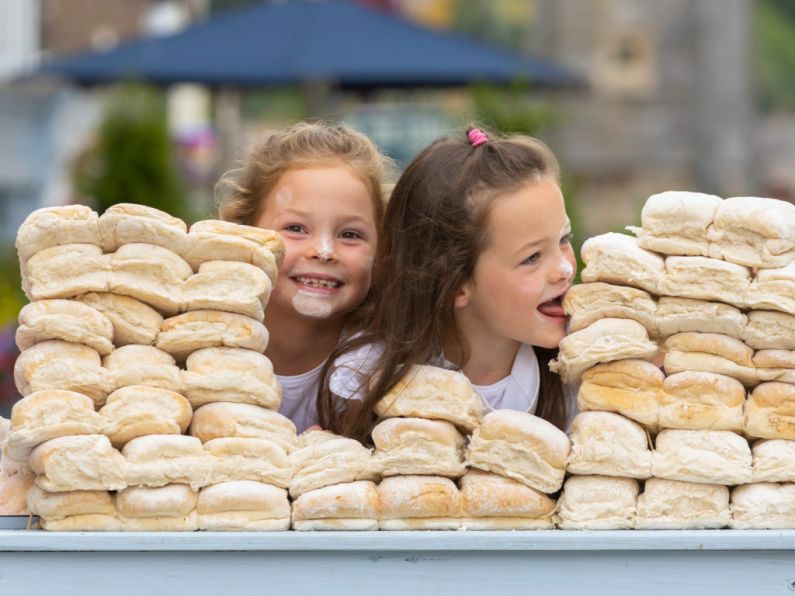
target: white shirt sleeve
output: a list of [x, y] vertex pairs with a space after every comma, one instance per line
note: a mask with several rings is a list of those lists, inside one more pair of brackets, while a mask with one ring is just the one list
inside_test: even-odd
[[334, 369], [329, 377], [329, 387], [334, 395], [343, 399], [364, 399], [364, 389], [375, 369], [375, 364], [383, 352], [383, 348], [374, 344], [367, 344], [342, 356], [336, 360]]

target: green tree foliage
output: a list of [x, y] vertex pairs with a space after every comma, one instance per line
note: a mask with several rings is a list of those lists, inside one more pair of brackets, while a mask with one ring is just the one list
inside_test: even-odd
[[175, 167], [167, 124], [163, 97], [156, 89], [139, 83], [124, 83], [111, 94], [95, 143], [79, 157], [72, 172], [74, 188], [82, 200], [92, 203], [100, 214], [115, 203], [126, 202], [152, 206], [184, 219], [191, 219], [185, 193]]
[[786, 110], [795, 111], [795, 40], [795, 2], [791, 0], [762, 0], [757, 5], [755, 23], [756, 42], [755, 71], [761, 107], [766, 110]]

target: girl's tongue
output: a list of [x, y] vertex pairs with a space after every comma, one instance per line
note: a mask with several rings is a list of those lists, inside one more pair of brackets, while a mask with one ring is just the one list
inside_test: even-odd
[[551, 300], [543, 303], [538, 306], [539, 311], [546, 316], [553, 317], [566, 317], [562, 306], [560, 297]]

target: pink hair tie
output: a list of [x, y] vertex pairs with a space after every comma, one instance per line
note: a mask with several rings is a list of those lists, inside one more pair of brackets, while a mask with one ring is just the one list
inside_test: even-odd
[[489, 140], [487, 135], [484, 132], [477, 128], [473, 128], [473, 129], [469, 131], [467, 135], [469, 140], [472, 147], [477, 147], [482, 144], [486, 143]]

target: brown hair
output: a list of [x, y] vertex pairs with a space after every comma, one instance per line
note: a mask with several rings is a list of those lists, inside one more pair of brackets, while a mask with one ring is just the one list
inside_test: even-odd
[[320, 122], [301, 122], [266, 136], [254, 146], [241, 167], [227, 172], [216, 185], [216, 193], [219, 198], [218, 218], [245, 225], [255, 225], [263, 206], [265, 198], [275, 186], [283, 173], [291, 169], [343, 163], [365, 184], [373, 201], [376, 228], [380, 231], [384, 212], [384, 193], [381, 185], [391, 169], [391, 163], [368, 137], [346, 126]]
[[[457, 291], [472, 276], [477, 259], [488, 242], [486, 221], [495, 198], [517, 189], [529, 181], [549, 177], [559, 182], [559, 166], [552, 152], [541, 141], [525, 136], [491, 137], [488, 142], [475, 147], [462, 135], [435, 141], [414, 159], [396, 183], [385, 214], [384, 231], [379, 240], [373, 276], [374, 309], [364, 327], [363, 333], [341, 344], [325, 364], [318, 401], [318, 413], [321, 426], [369, 443], [369, 432], [377, 421], [372, 411], [376, 401], [393, 387], [412, 365], [428, 363], [441, 355], [444, 338], [451, 338], [468, 355], [468, 344], [455, 327], [454, 302]], [[362, 385], [363, 400], [347, 400], [345, 414], [339, 415], [329, 384], [334, 360], [343, 354], [369, 343], [379, 344], [385, 348], [372, 369], [379, 373]], [[549, 371], [547, 364], [558, 352], [536, 347], [541, 373], [541, 389], [536, 413], [562, 429], [566, 425], [568, 413], [559, 376]]]

